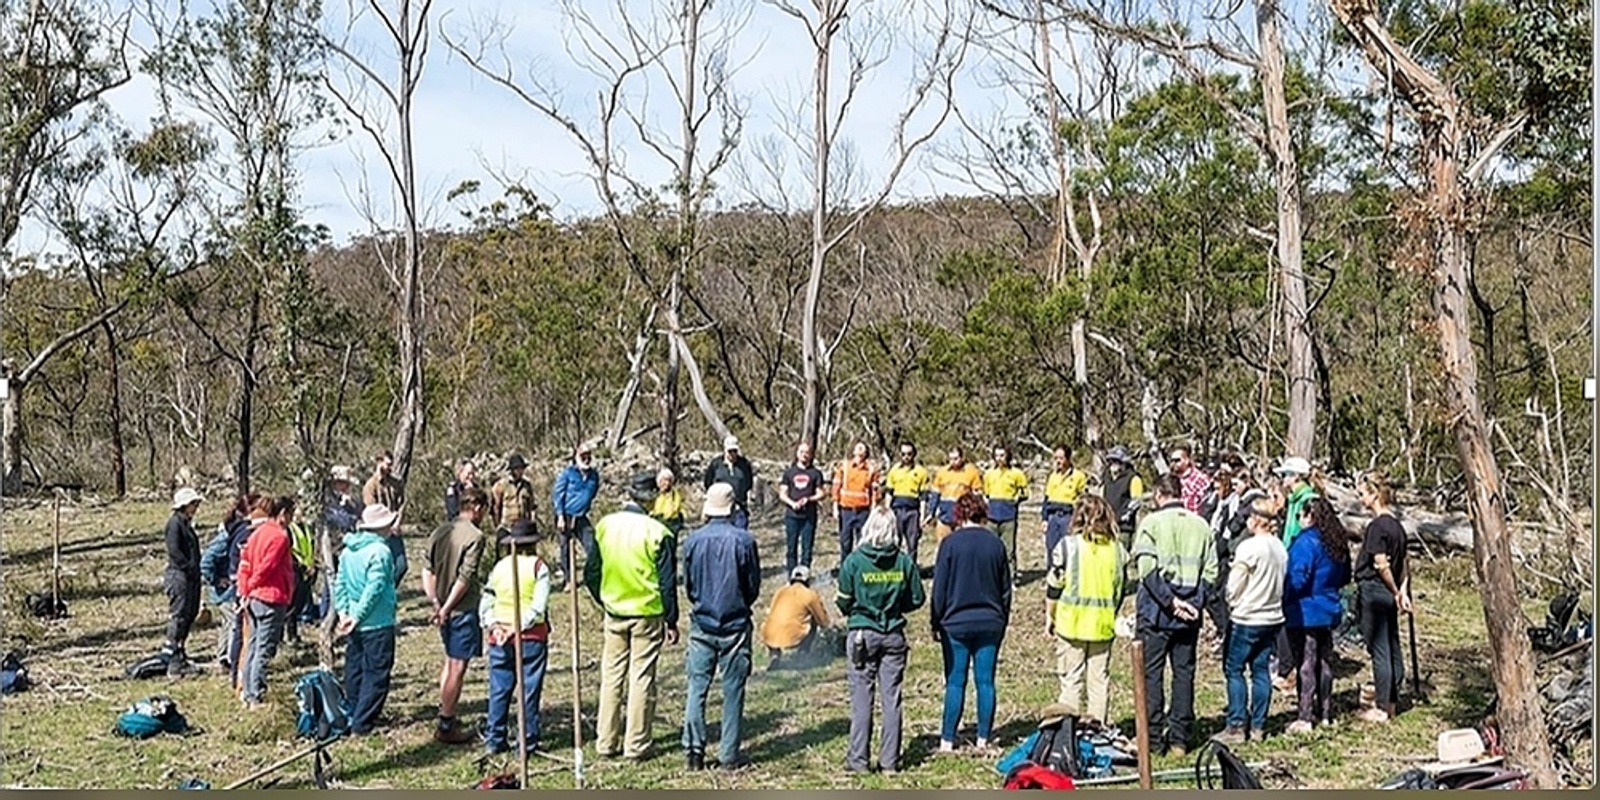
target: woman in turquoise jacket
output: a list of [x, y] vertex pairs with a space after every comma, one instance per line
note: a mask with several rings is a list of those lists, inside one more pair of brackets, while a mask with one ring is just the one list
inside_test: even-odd
[[344, 692], [351, 732], [358, 735], [371, 734], [386, 701], [395, 658], [397, 602], [394, 575], [394, 558], [386, 540], [386, 533], [394, 524], [397, 515], [380, 504], [365, 507], [355, 530], [343, 537], [344, 549], [339, 559], [333, 602], [339, 617], [338, 634], [347, 637]]

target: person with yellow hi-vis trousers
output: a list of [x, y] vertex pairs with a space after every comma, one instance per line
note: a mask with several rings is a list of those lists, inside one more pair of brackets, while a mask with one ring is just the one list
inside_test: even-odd
[[918, 565], [918, 547], [922, 527], [933, 521], [933, 502], [931, 498], [930, 476], [928, 470], [916, 463], [917, 450], [912, 443], [901, 443], [899, 463], [889, 469], [884, 480], [884, 494], [889, 497], [890, 510], [894, 513], [895, 525], [905, 551]]
[[1019, 507], [1027, 497], [1028, 478], [1023, 471], [1011, 465], [1011, 454], [1007, 446], [1001, 445], [994, 449], [994, 466], [984, 473], [982, 481], [982, 490], [988, 506], [989, 518], [996, 532], [1005, 544], [1012, 570], [1012, 584], [1018, 585], [1020, 576], [1017, 557], [1017, 532]]
[[1109, 721], [1110, 656], [1117, 612], [1126, 593], [1125, 568], [1130, 553], [1116, 539], [1117, 523], [1110, 504], [1095, 495], [1082, 496], [1071, 518], [1071, 532], [1057, 542], [1046, 578], [1047, 604], [1047, 630], [1056, 638], [1057, 668], [1061, 684], [1058, 702], [1082, 717]]

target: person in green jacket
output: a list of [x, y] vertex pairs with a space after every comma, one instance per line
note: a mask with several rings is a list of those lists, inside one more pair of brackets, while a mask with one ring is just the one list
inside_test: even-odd
[[379, 504], [365, 507], [356, 530], [343, 536], [344, 549], [340, 556], [332, 600], [339, 619], [337, 634], [348, 637], [345, 656], [344, 691], [349, 708], [350, 730], [357, 735], [371, 734], [387, 699], [395, 656], [397, 603], [394, 575], [394, 558], [387, 541], [387, 534], [396, 521], [395, 513]]
[[920, 574], [912, 558], [900, 550], [892, 515], [881, 507], [873, 510], [863, 529], [861, 542], [840, 565], [835, 602], [847, 620], [851, 718], [846, 766], [852, 773], [870, 772], [868, 759], [871, 734], [874, 684], [883, 706], [883, 728], [877, 765], [886, 774], [898, 771], [902, 729], [901, 691], [907, 662], [906, 614], [924, 605], [925, 596]]
[[[679, 639], [676, 576], [676, 540], [671, 531], [630, 498], [620, 511], [605, 516], [596, 525], [583, 568], [586, 588], [604, 612], [599, 702], [596, 747], [601, 757], [643, 761], [650, 757], [657, 692], [657, 669], [663, 642], [676, 646]], [[626, 705], [626, 726], [624, 731], [624, 701]]]
[[1274, 472], [1282, 480], [1282, 489], [1286, 502], [1282, 540], [1285, 546], [1289, 546], [1302, 528], [1302, 517], [1304, 509], [1311, 500], [1319, 495], [1316, 489], [1310, 482], [1311, 467], [1306, 459], [1298, 457], [1287, 457]]

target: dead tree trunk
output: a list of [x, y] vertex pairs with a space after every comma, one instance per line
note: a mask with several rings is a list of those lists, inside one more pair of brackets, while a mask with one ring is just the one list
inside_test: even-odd
[[[1503, 487], [1478, 391], [1478, 370], [1472, 342], [1466, 290], [1469, 270], [1467, 193], [1474, 168], [1463, 168], [1467, 156], [1457, 95], [1394, 40], [1379, 18], [1374, 0], [1329, 0], [1333, 11], [1356, 41], [1374, 71], [1388, 75], [1419, 124], [1426, 181], [1426, 239], [1435, 279], [1433, 307], [1447, 402], [1474, 525], [1474, 560], [1487, 628], [1491, 670], [1498, 693], [1497, 715], [1508, 759], [1529, 772], [1533, 788], [1554, 789], [1560, 786], [1541, 706], [1526, 622], [1519, 603]], [[1476, 155], [1479, 165], [1510, 138], [1509, 134], [1488, 139], [1500, 143]]]
[[123, 429], [123, 412], [120, 361], [120, 344], [110, 319], [101, 322], [107, 345], [107, 363], [108, 369], [110, 454], [114, 490], [116, 499], [125, 498], [127, 491], [125, 441]]
[[1286, 447], [1289, 455], [1311, 458], [1317, 413], [1317, 392], [1303, 263], [1301, 197], [1297, 161], [1289, 124], [1285, 85], [1285, 62], [1278, 20], [1280, 12], [1277, 0], [1260, 0], [1256, 5], [1259, 48], [1259, 74], [1262, 86], [1266, 144], [1274, 167], [1277, 227], [1276, 254], [1283, 297], [1283, 324], [1288, 352], [1289, 381], [1289, 414]]

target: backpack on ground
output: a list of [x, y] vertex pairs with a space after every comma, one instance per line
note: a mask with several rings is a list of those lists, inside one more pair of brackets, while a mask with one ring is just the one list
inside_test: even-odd
[[175, 702], [169, 697], [158, 695], [137, 701], [119, 716], [114, 727], [116, 734], [132, 738], [145, 739], [164, 733], [182, 734], [191, 730], [186, 719], [179, 711]]
[[148, 679], [166, 675], [171, 654], [163, 650], [130, 663], [125, 669], [126, 677], [134, 679]]
[[28, 593], [24, 599], [24, 605], [34, 617], [53, 619], [64, 618], [68, 616], [68, 610], [65, 601], [55, 593]]
[[1063, 715], [1045, 719], [1040, 724], [1037, 731], [1038, 736], [1028, 754], [1027, 760], [1071, 777], [1081, 777], [1078, 716], [1074, 715]]
[[334, 675], [326, 669], [318, 669], [302, 675], [294, 687], [298, 705], [297, 732], [299, 736], [320, 741], [343, 736], [348, 732], [348, 720], [342, 686]]
[[16, 650], [6, 653], [0, 663], [0, 694], [12, 694], [28, 689], [31, 685], [27, 670]]
[[473, 788], [477, 790], [513, 790], [520, 789], [520, 782], [517, 776], [508, 773], [489, 776], [476, 783]]
[[[1195, 768], [1196, 786], [1201, 789], [1248, 790], [1260, 790], [1264, 788], [1259, 779], [1242, 760], [1225, 745], [1213, 739], [1202, 745], [1196, 758]], [[1220, 773], [1220, 787], [1217, 781]], [[1213, 763], [1217, 769], [1212, 769]]]
[[1030, 762], [1024, 761], [1011, 769], [1008, 773], [1004, 786], [1005, 790], [1074, 790], [1075, 786], [1071, 777], [1053, 769]]

